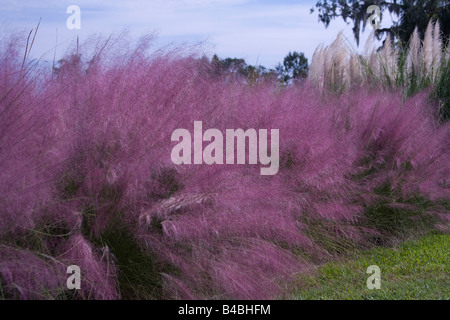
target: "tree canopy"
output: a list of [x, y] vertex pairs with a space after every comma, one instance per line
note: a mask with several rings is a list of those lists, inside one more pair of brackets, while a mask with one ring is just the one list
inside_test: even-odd
[[301, 53], [295, 52], [290, 52], [284, 57], [283, 64], [278, 66], [277, 69], [282, 77], [282, 81], [286, 83], [294, 79], [299, 79], [306, 78], [308, 73], [309, 66], [308, 65], [308, 59], [305, 57], [303, 52]]
[[302, 52], [301, 53], [294, 51], [295, 52], [290, 52], [283, 58], [283, 64], [279, 63], [275, 69], [269, 69], [260, 65], [248, 65], [244, 59], [240, 58], [228, 58], [222, 59], [215, 55], [212, 57], [211, 62], [215, 75], [229, 75], [242, 78], [251, 83], [266, 79], [277, 79], [284, 84], [290, 84], [293, 80], [306, 78], [309, 69], [308, 60]]
[[312, 14], [317, 8], [319, 21], [323, 23], [327, 28], [332, 19], [340, 17], [347, 23], [353, 22], [353, 32], [356, 41], [359, 45], [360, 33], [365, 30], [367, 20], [371, 13], [367, 14], [367, 8], [371, 5], [376, 5], [380, 7], [381, 11], [381, 19], [383, 19], [383, 13], [391, 13], [394, 21], [391, 27], [377, 29], [376, 34], [379, 39], [386, 33], [390, 33], [403, 43], [408, 41], [416, 26], [418, 27], [419, 32], [423, 35], [430, 19], [439, 20], [443, 33], [447, 35], [450, 33], [450, 0], [395, 0], [391, 1], [377, 0], [362, 0], [364, 1], [352, 0], [347, 1], [341, 0], [319, 0], [311, 11]]

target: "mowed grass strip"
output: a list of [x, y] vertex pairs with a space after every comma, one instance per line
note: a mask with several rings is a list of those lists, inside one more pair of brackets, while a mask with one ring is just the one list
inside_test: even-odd
[[[327, 263], [319, 268], [316, 274], [311, 276], [303, 275], [300, 281], [301, 285], [293, 294], [292, 299], [374, 299], [405, 300], [416, 299], [425, 300], [450, 299], [450, 235], [433, 233], [422, 238], [404, 243], [396, 248], [376, 248], [356, 254], [351, 260]], [[370, 265], [377, 265], [381, 272], [381, 288], [371, 290], [367, 288], [367, 279], [372, 275], [365, 272]]]

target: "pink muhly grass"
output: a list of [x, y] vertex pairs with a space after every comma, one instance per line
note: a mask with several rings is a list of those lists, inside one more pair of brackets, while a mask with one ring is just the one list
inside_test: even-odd
[[58, 291], [64, 291], [63, 284], [65, 284], [65, 277], [57, 261], [53, 259], [47, 259], [43, 254], [35, 253], [25, 249], [6, 245], [0, 245], [0, 269], [2, 293], [3, 298], [16, 299], [50, 299], [58, 294]]
[[[366, 218], [366, 211], [389, 198], [377, 191], [388, 183], [392, 187], [399, 203], [418, 194], [429, 199], [448, 198], [448, 146], [449, 126], [435, 124], [435, 106], [430, 106], [423, 92], [404, 102], [400, 92], [374, 91], [363, 87], [336, 95], [326, 93], [307, 84], [280, 89], [275, 83], [265, 82], [249, 86], [240, 79], [217, 75], [209, 62], [198, 58], [191, 50], [179, 48], [150, 52], [151, 39], [144, 39], [134, 48], [126, 45], [126, 38], [122, 35], [105, 41], [90, 39], [78, 52], [69, 52], [63, 63], [53, 73], [38, 66], [26, 68], [25, 75], [20, 75], [20, 51], [12, 45], [1, 48], [0, 109], [0, 141], [1, 211], [0, 284], [8, 289], [8, 296], [26, 299], [42, 295], [43, 288], [53, 296], [65, 288], [65, 266], [72, 264], [80, 265], [85, 286], [76, 298], [89, 299], [107, 299], [137, 297], [128, 292], [130, 283], [154, 298], [209, 298], [262, 299], [289, 296], [289, 283], [295, 282], [297, 273], [310, 272], [313, 265], [350, 246], [367, 246], [383, 232]], [[280, 171], [274, 176], [260, 176], [258, 165], [174, 165], [171, 161], [171, 133], [179, 127], [193, 131], [193, 120], [201, 120], [205, 128], [280, 129]], [[317, 57], [331, 56], [332, 75], [319, 64], [309, 73], [318, 79], [330, 77], [349, 83], [348, 60], [341, 40], [336, 45], [316, 52]], [[139, 259], [139, 266], [156, 274], [144, 288], [141, 271], [124, 265], [128, 259]], [[45, 271], [34, 277], [38, 268]], [[443, 217], [449, 215], [436, 209]]]

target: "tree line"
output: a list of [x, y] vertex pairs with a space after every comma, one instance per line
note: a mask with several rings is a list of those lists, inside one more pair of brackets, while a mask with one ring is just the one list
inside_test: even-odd
[[[276, 79], [282, 84], [286, 85], [301, 81], [307, 77], [309, 66], [308, 61], [303, 52], [292, 51], [288, 53], [284, 58], [282, 63], [280, 63], [274, 68], [267, 68], [261, 65], [251, 65], [246, 63], [245, 59], [239, 58], [219, 58], [215, 53], [210, 62], [214, 74], [218, 76], [230, 75], [246, 79], [249, 83], [253, 83], [267, 79]], [[203, 59], [207, 59], [205, 56]]]

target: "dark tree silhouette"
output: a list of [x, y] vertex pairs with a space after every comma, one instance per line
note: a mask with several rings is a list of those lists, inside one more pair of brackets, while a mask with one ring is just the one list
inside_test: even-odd
[[284, 57], [283, 64], [278, 65], [277, 70], [280, 74], [283, 82], [287, 83], [295, 79], [302, 79], [307, 77], [309, 67], [307, 58], [304, 55], [304, 53], [299, 53], [295, 51], [294, 52], [290, 52]]
[[[360, 32], [364, 30], [368, 22], [367, 20], [372, 13], [367, 14], [367, 8], [371, 5], [376, 5], [380, 7], [381, 11], [381, 19], [383, 19], [383, 13], [391, 13], [396, 20], [391, 27], [378, 29], [375, 33], [380, 40], [385, 33], [390, 33], [403, 43], [408, 41], [416, 25], [423, 36], [430, 19], [436, 20], [439, 19], [443, 33], [448, 36], [450, 32], [450, 1], [434, 0], [395, 0], [391, 1], [373, 0], [362, 0], [364, 1], [352, 0], [347, 1], [341, 0], [321, 0], [316, 3], [315, 8], [310, 9], [312, 14], [317, 8], [319, 21], [323, 23], [327, 28], [333, 18], [341, 17], [346, 23], [353, 22], [353, 32], [357, 43], [359, 44]], [[443, 40], [448, 41], [448, 39]]]

